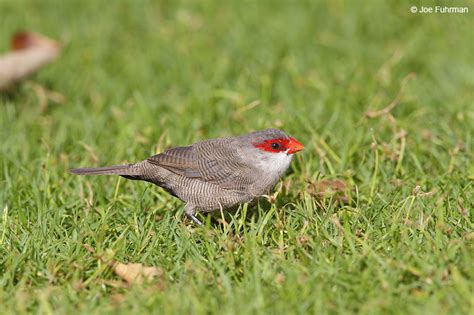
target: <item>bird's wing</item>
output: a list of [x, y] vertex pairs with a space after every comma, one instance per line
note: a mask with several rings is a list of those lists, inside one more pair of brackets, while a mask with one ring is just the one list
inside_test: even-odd
[[219, 139], [211, 140], [201, 142], [195, 147], [200, 157], [198, 161], [198, 167], [201, 178], [207, 182], [211, 182], [225, 189], [230, 189], [238, 191], [246, 191], [253, 182], [255, 169], [240, 156], [238, 148], [239, 145], [234, 138], [223, 138]]
[[255, 172], [252, 168], [243, 162], [236, 149], [230, 145], [229, 140], [218, 139], [198, 143], [192, 146], [172, 148], [162, 153], [149, 158], [148, 162], [157, 165], [177, 174], [190, 178], [194, 178], [217, 185], [222, 188], [243, 191], [252, 183], [255, 176], [250, 176]]
[[197, 157], [194, 151], [192, 146], [187, 146], [185, 147], [180, 147], [172, 148], [164, 152], [150, 157], [147, 160], [149, 163], [157, 165], [177, 174], [188, 177], [195, 177], [191, 175], [195, 173], [197, 166]]

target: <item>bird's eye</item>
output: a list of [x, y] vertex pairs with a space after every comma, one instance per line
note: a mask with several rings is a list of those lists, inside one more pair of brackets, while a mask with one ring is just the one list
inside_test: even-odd
[[271, 148], [275, 150], [281, 149], [280, 148], [280, 144], [275, 142], [271, 144]]

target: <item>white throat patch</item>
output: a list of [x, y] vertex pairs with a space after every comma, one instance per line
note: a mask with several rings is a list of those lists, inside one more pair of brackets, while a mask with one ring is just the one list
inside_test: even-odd
[[292, 159], [293, 153], [289, 155], [283, 152], [277, 153], [268, 153], [264, 155], [264, 158], [259, 161], [258, 168], [264, 170], [270, 174], [274, 176], [281, 176], [288, 168]]

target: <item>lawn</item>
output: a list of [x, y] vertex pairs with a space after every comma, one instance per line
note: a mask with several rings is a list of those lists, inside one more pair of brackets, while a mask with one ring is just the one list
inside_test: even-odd
[[[41, 314], [171, 313], [178, 314], [308, 314], [470, 314], [473, 309], [473, 231], [474, 39], [474, 7], [470, 1], [369, 1], [362, 6], [359, 1], [52, 1], [1, 0], [0, 51], [8, 51], [10, 35], [20, 29], [32, 30], [60, 40], [65, 45], [62, 57], [0, 99], [0, 305], [2, 314], [36, 313]], [[112, 177], [79, 177], [67, 173], [69, 168], [111, 165], [138, 161], [172, 146], [185, 145], [202, 139], [239, 134], [271, 127], [283, 129], [305, 145], [270, 198], [249, 209], [246, 205], [225, 218], [200, 216], [207, 224], [199, 228], [184, 217], [182, 203], [154, 185]], [[129, 285], [110, 268], [111, 261], [159, 268], [160, 275], [150, 282]], [[469, 6], [469, 14], [411, 14], [410, 7], [440, 5]], [[41, 94], [57, 93], [63, 97], [41, 100]], [[323, 187], [335, 185], [333, 193]]]

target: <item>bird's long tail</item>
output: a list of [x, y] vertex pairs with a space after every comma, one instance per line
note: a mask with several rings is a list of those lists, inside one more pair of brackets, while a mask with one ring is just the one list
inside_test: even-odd
[[129, 164], [127, 165], [123, 165], [103, 167], [93, 168], [84, 168], [70, 169], [70, 173], [74, 174], [83, 175], [116, 175], [129, 176], [138, 175], [137, 172], [138, 170], [134, 167], [134, 164]]

